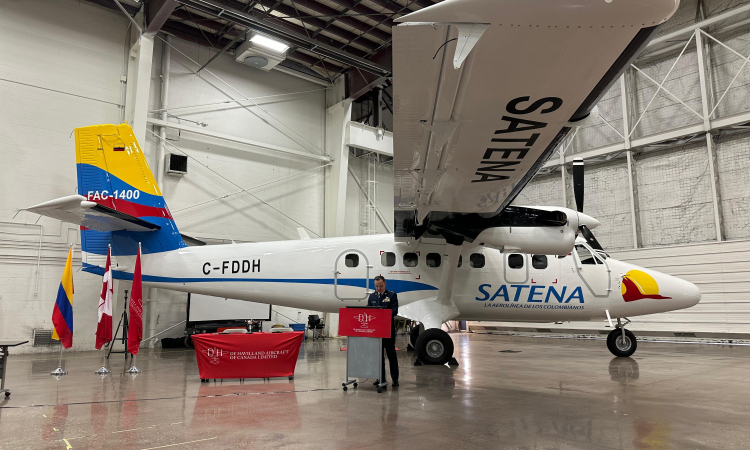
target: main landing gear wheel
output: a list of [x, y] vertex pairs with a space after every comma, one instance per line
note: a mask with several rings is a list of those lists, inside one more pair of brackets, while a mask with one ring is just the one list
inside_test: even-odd
[[409, 340], [407, 350], [415, 350], [417, 340], [419, 335], [423, 330], [423, 324], [418, 324], [410, 329]]
[[442, 365], [450, 361], [453, 355], [454, 347], [453, 341], [447, 333], [441, 329], [428, 329], [421, 333], [417, 338], [415, 346], [418, 358], [425, 364], [434, 365]]
[[623, 330], [620, 328], [616, 328], [609, 333], [607, 340], [607, 346], [612, 354], [618, 357], [629, 357], [636, 351], [637, 345], [637, 341], [635, 336], [630, 330], [625, 330], [625, 335], [623, 339]]

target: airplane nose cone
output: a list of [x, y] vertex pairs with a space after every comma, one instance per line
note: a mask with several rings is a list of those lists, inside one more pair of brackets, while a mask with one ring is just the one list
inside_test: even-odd
[[684, 307], [690, 307], [695, 305], [699, 303], [701, 299], [701, 291], [695, 284], [682, 280], [685, 285], [683, 289], [685, 298], [686, 306]]
[[593, 229], [599, 226], [600, 222], [596, 219], [586, 214], [578, 212], [579, 226], [586, 225], [589, 230]]

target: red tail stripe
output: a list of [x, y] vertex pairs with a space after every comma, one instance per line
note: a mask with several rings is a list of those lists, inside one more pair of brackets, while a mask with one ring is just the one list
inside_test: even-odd
[[170, 212], [167, 207], [162, 208], [137, 204], [126, 200], [119, 199], [114, 201], [110, 198], [106, 200], [90, 200], [96, 203], [139, 218], [146, 217], [160, 217], [174, 220]]

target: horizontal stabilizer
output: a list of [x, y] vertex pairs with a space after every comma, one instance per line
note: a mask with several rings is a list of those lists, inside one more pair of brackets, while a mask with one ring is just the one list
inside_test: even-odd
[[71, 195], [42, 203], [26, 209], [28, 211], [67, 222], [77, 224], [87, 228], [102, 232], [123, 230], [127, 231], [144, 232], [159, 230], [160, 226], [114, 209], [86, 200], [86, 197], [79, 195]]
[[180, 233], [180, 235], [185, 243], [189, 245], [190, 246], [203, 246], [207, 243], [196, 238]]

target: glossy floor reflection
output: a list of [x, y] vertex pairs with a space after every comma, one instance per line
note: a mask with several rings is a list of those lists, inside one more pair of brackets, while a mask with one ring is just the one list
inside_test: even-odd
[[400, 350], [401, 387], [377, 394], [369, 382], [345, 393], [339, 388], [344, 375], [345, 353], [338, 350], [346, 341], [305, 342], [294, 379], [200, 384], [194, 354], [188, 350], [142, 351], [137, 364], [144, 372], [134, 377], [123, 372], [127, 367], [121, 355], [111, 357], [112, 374], [103, 379], [93, 373], [101, 365], [98, 352], [68, 354], [65, 361], [69, 375], [58, 380], [47, 374], [58, 365], [55, 354], [10, 356], [8, 386], [14, 392], [9, 400], [0, 401], [0, 449], [114, 449], [313, 448], [318, 449], [393, 448], [622, 449], [750, 449], [750, 383], [746, 382], [750, 366], [750, 348], [707, 345], [641, 343], [634, 358], [613, 358], [602, 341], [531, 338], [489, 335], [453, 334], [460, 367], [412, 366], [413, 354]]

